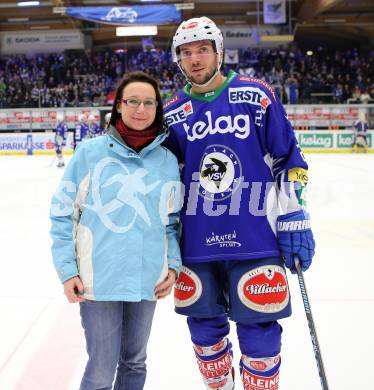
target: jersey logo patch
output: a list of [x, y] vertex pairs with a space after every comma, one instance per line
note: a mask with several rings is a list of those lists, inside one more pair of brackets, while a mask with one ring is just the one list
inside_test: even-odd
[[225, 233], [215, 234], [213, 231], [210, 236], [207, 236], [205, 241], [206, 241], [205, 245], [208, 246], [213, 246], [217, 245], [221, 248], [228, 247], [230, 248], [235, 247], [239, 247], [243, 244], [240, 243], [242, 242], [236, 241], [237, 237], [237, 234], [235, 230], [231, 233]]
[[174, 103], [176, 103], [179, 99], [178, 95], [175, 96], [165, 103], [163, 107], [164, 110], [168, 107]]
[[225, 175], [227, 171], [227, 166], [228, 162], [223, 161], [217, 158], [211, 157], [210, 156], [211, 163], [205, 163], [206, 168], [202, 171], [201, 175], [202, 179], [207, 177], [210, 181], [214, 182], [217, 187], [217, 189], [219, 189], [221, 182]]
[[247, 307], [255, 311], [263, 313], [277, 313], [284, 309], [289, 304], [289, 291], [286, 276], [283, 268], [275, 265], [270, 265], [268, 266], [262, 266], [245, 273], [240, 279], [237, 287], [238, 295], [242, 303]]
[[[192, 142], [193, 141], [203, 139], [209, 135], [222, 134], [233, 134], [236, 138], [243, 139], [247, 138], [250, 134], [250, 116], [245, 114], [240, 114], [233, 116], [229, 115], [225, 116], [213, 117], [211, 111], [205, 111], [206, 122], [201, 115], [201, 120], [190, 123], [183, 123], [183, 128], [187, 135], [187, 139]], [[165, 124], [168, 125], [185, 121], [187, 115], [190, 115], [193, 111], [191, 105], [191, 111], [187, 111], [191, 102], [185, 104], [186, 107], [183, 119], [179, 120], [173, 119], [169, 117], [170, 112], [166, 114]]]
[[193, 114], [193, 109], [192, 102], [188, 101], [177, 108], [166, 113], [165, 114], [164, 125], [169, 126], [185, 121], [189, 115]]
[[226, 146], [216, 144], [214, 145], [210, 145], [205, 151], [200, 164], [200, 181], [199, 194], [203, 197], [210, 200], [218, 200], [227, 198], [237, 189], [240, 184], [240, 180], [242, 169], [239, 159], [234, 151]]
[[200, 297], [202, 293], [202, 284], [200, 279], [195, 272], [184, 266], [183, 266], [179, 277], [175, 285], [174, 290], [174, 302], [176, 307], [184, 307], [189, 306], [195, 303]]
[[254, 105], [261, 107], [265, 112], [267, 108], [271, 103], [271, 102], [266, 93], [259, 88], [253, 87], [239, 87], [237, 88], [229, 88], [229, 102], [234, 104], [241, 103], [246, 103]]

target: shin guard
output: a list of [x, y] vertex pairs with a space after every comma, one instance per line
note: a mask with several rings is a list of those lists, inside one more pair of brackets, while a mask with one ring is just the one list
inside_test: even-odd
[[234, 382], [232, 368], [232, 346], [228, 339], [224, 338], [218, 343], [212, 346], [199, 346], [195, 344], [194, 348], [200, 372], [201, 372], [206, 389], [211, 390], [213, 389], [218, 390], [230, 390], [234, 389]]
[[244, 390], [278, 390], [279, 376], [279, 369], [281, 361], [279, 356], [264, 358], [252, 358], [242, 354], [240, 365], [241, 374]]

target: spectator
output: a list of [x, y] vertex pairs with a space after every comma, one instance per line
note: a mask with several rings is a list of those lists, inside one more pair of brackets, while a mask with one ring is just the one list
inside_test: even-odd
[[[52, 251], [55, 266], [69, 303], [80, 303], [81, 322], [84, 329], [89, 358], [79, 390], [111, 389], [114, 381], [114, 389], [142, 390], [146, 377], [146, 351], [157, 299], [165, 297], [170, 293], [181, 268], [178, 241], [178, 228], [179, 170], [176, 158], [161, 145], [167, 135], [162, 129], [163, 117], [162, 103], [156, 81], [147, 75], [137, 73], [127, 75], [119, 85], [112, 108], [111, 125], [106, 136], [83, 142], [77, 149], [65, 171], [63, 179], [53, 199], [50, 212], [52, 224], [51, 233], [53, 241]], [[95, 191], [100, 187], [105, 190], [101, 194], [111, 204], [110, 209], [95, 209]]]
[[337, 83], [334, 90], [334, 103], [343, 103], [344, 99], [344, 91], [343, 86], [341, 83]]
[[368, 104], [370, 99], [371, 99], [367, 89], [365, 88], [362, 92], [360, 96], [360, 102], [363, 104]]
[[298, 82], [294, 74], [291, 74], [289, 78], [285, 80], [285, 89], [287, 97], [288, 103], [291, 104], [297, 104], [298, 100]]
[[[55, 54], [39, 54], [32, 58], [19, 55], [1, 56], [0, 61], [0, 94], [2, 107], [20, 107], [27, 103], [19, 100], [19, 93], [24, 94], [28, 93], [30, 97], [27, 107], [43, 107], [56, 106], [60, 107], [85, 105], [89, 103], [101, 106], [107, 104], [106, 97], [112, 91], [123, 73], [138, 69], [142, 69], [159, 80], [162, 97], [166, 98], [185, 85], [172, 61], [170, 53], [160, 49], [156, 49], [146, 52], [135, 50], [129, 50], [125, 53], [116, 53], [109, 51], [78, 51]], [[357, 49], [342, 51], [319, 48], [311, 55], [304, 54], [296, 45], [287, 48], [271, 49], [241, 49], [239, 53], [239, 64], [233, 65], [233, 71], [267, 81], [276, 91], [282, 102], [290, 101], [306, 103], [319, 102], [328, 103], [339, 102], [343, 103], [352, 98], [361, 103], [359, 96], [351, 97], [355, 87], [362, 91], [367, 90], [370, 98], [374, 99], [374, 88], [372, 79], [374, 58], [373, 54], [360, 53]], [[312, 97], [312, 93], [322, 93], [327, 94], [322, 98]], [[364, 101], [369, 100], [364, 93]]]
[[357, 86], [355, 86], [352, 92], [351, 98], [351, 102], [356, 103], [361, 103], [361, 92], [359, 87]]

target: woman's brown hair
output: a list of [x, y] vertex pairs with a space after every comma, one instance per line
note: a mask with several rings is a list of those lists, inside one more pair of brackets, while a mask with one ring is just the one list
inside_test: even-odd
[[163, 128], [163, 104], [158, 85], [157, 81], [151, 76], [141, 71], [137, 71], [126, 74], [119, 84], [116, 90], [115, 98], [113, 103], [110, 122], [109, 123], [115, 127], [118, 118], [121, 118], [121, 113], [118, 112], [117, 105], [121, 100], [123, 95], [123, 91], [127, 85], [133, 82], [143, 82], [152, 85], [155, 91], [157, 104], [156, 111], [155, 119], [151, 126], [157, 128], [158, 132], [161, 132]]

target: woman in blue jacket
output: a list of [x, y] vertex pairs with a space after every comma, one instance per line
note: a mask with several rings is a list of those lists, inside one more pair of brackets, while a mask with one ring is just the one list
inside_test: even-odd
[[163, 111], [161, 98], [156, 81], [141, 71], [125, 75], [117, 90], [107, 135], [85, 141], [77, 148], [65, 172], [59, 187], [52, 200], [51, 211], [51, 234], [53, 242], [52, 249], [54, 264], [69, 302], [79, 302], [82, 325], [84, 329], [89, 358], [79, 390], [111, 389], [115, 377], [114, 389], [143, 390], [146, 374], [146, 348], [150, 332], [156, 300], [169, 294], [179, 273], [181, 264], [177, 233], [178, 213], [181, 200], [178, 164], [173, 154], [161, 145], [166, 136], [162, 128]]

